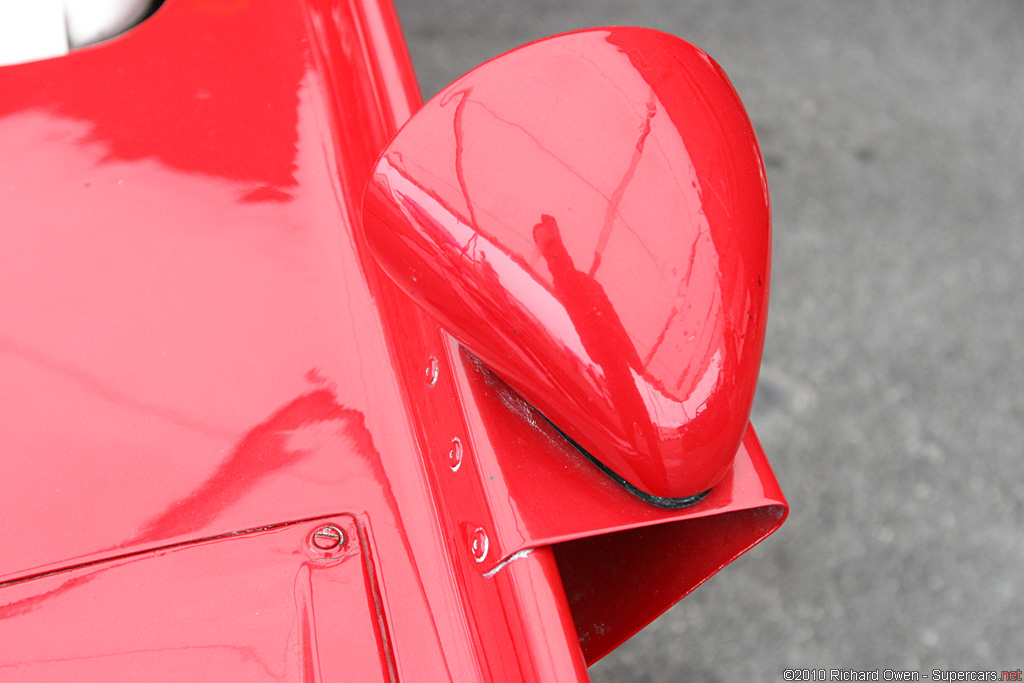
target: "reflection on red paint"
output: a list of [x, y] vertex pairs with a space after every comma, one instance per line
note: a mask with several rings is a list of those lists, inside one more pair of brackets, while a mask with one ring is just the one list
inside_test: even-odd
[[387, 479], [379, 469], [380, 456], [375, 450], [361, 413], [339, 405], [333, 393], [325, 388], [298, 397], [249, 431], [221, 464], [196, 488], [185, 497], [175, 501], [164, 511], [147, 523], [136, 538], [125, 540], [123, 546], [133, 546], [141, 541], [174, 537], [200, 530], [213, 518], [255, 488], [258, 482], [286, 468], [293, 467], [299, 459], [310, 455], [319, 437], [317, 431], [324, 428], [353, 445], [348, 456], [361, 458], [380, 475], [379, 483], [387, 488]]
[[[515, 394], [438, 329], [438, 324], [381, 273], [357, 231], [359, 197], [381, 149], [420, 102], [396, 18], [387, 0], [300, 0], [288, 3], [169, 0], [150, 21], [116, 40], [48, 61], [0, 69], [0, 409], [0, 677], [54, 680], [187, 679], [356, 680], [587, 680], [580, 650], [551, 544], [618, 530], [731, 516], [730, 545], [711, 533], [680, 581], [652, 587], [605, 636], [602, 646], [617, 642], [773, 528], [749, 522], [764, 507], [783, 514], [785, 506], [751, 429], [729, 473], [701, 503], [680, 511], [653, 507], [609, 482]], [[599, 230], [584, 249], [569, 213], [540, 205], [493, 170], [497, 148], [539, 150], [499, 107], [481, 107], [475, 88], [462, 98], [459, 139], [449, 116], [438, 154], [458, 155], [466, 188], [438, 188], [406, 196], [402, 209], [438, 221], [422, 253], [447, 249], [481, 271], [474, 283], [451, 283], [477, 320], [499, 301], [510, 313], [494, 332], [556, 326], [567, 349], [566, 375], [600, 381], [577, 321], [546, 306], [554, 284], [531, 233], [543, 214], [555, 218], [573, 277], [590, 277], [618, 317], [648, 376], [670, 361], [687, 308], [674, 289], [641, 335], [634, 332], [649, 313], [621, 304], [669, 272], [669, 262], [622, 279], [623, 251], [659, 254], [635, 228], [636, 189], [651, 183], [666, 123], [657, 94], [646, 84], [632, 92], [644, 105], [627, 121], [631, 143], [597, 166], [546, 140], [536, 166], [571, 172], [543, 195], [572, 197], [586, 177], [601, 208], [586, 215]], [[308, 546], [309, 524], [343, 523], [359, 547], [359, 560], [319, 556]], [[505, 188], [512, 208], [522, 206], [521, 234], [492, 223], [489, 196]], [[488, 556], [477, 563], [460, 537], [462, 528], [485, 530]], [[456, 473], [446, 456], [455, 436], [465, 447]], [[728, 362], [711, 359], [707, 366], [727, 374]], [[678, 555], [645, 564], [666, 569]], [[604, 615], [577, 601], [581, 614]]]
[[461, 78], [424, 106], [383, 153], [365, 197], [366, 235], [376, 257], [392, 279], [575, 442], [639, 490], [677, 504], [706, 491], [725, 475], [739, 447], [753, 400], [765, 330], [769, 265], [770, 221], [763, 167], [751, 124], [724, 73], [704, 53], [677, 38], [647, 29], [614, 28], [583, 31], [537, 42], [488, 63]]
[[[370, 571], [357, 520], [350, 516], [336, 516], [255, 530], [118, 558], [6, 587], [0, 593], [0, 667], [5, 681], [96, 680], [201, 680], [294, 681], [351, 679], [361, 681], [394, 681], [393, 666], [386, 647], [387, 634], [381, 629]], [[327, 560], [304, 552], [306, 537], [319, 523], [338, 524], [350, 538], [344, 554]]]
[[[259, 13], [225, 10], [222, 3], [194, 3], [190, 8], [171, 1], [127, 35], [94, 48], [79, 49], [65, 58], [12, 67], [33, 77], [6, 81], [0, 103], [0, 118], [32, 107], [89, 123], [83, 141], [104, 144], [109, 159], [130, 160], [154, 157], [172, 168], [253, 183], [254, 192], [271, 193], [295, 185], [296, 128], [300, 82], [305, 73], [302, 27], [293, 20], [294, 12], [286, 3], [271, 3]], [[77, 65], [78, 77], [72, 81], [61, 77], [69, 61]], [[136, 45], [144, 41], [148, 46], [144, 58], [138, 56]], [[239, 46], [252, 46], [242, 53]]]

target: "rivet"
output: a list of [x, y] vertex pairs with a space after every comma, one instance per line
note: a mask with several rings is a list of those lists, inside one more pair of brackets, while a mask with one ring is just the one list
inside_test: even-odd
[[462, 464], [463, 456], [463, 446], [460, 439], [458, 437], [454, 437], [452, 441], [448, 456], [449, 456], [449, 464], [453, 472], [457, 472]]
[[478, 563], [483, 562], [487, 556], [489, 548], [489, 540], [485, 531], [481, 528], [477, 528], [472, 533], [470, 539], [470, 551], [474, 559]]
[[434, 386], [437, 381], [439, 373], [439, 360], [434, 356], [430, 356], [427, 368], [425, 373], [428, 381], [428, 386]]
[[345, 533], [338, 527], [334, 525], [324, 525], [315, 530], [311, 536], [310, 541], [313, 547], [319, 550], [326, 551], [334, 550], [343, 545], [346, 541]]

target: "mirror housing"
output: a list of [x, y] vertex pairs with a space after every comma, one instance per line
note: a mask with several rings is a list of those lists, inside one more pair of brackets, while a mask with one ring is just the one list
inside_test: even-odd
[[542, 40], [504, 54], [466, 74], [435, 96], [402, 128], [378, 160], [364, 196], [364, 236], [375, 258], [397, 285], [615, 479], [649, 501], [673, 508], [698, 501], [729, 469], [748, 423], [764, 343], [770, 268], [770, 212], [764, 168], [753, 128], [737, 95], [721, 68], [702, 51], [674, 36], [649, 29], [618, 27], [579, 31]]

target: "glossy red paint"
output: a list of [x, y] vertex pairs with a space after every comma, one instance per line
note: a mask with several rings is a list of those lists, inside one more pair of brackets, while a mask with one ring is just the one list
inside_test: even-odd
[[764, 169], [752, 126], [726, 75], [705, 53], [677, 38], [647, 28], [592, 29], [547, 39], [507, 53], [465, 75], [428, 102], [399, 133], [377, 165], [365, 202], [366, 232], [375, 256], [400, 286], [568, 436], [631, 485], [672, 505], [707, 491], [724, 476], [741, 441], [753, 399], [765, 333], [769, 269], [770, 217]]
[[[0, 652], [4, 681], [111, 680], [177, 681], [208, 680], [211, 672], [233, 671], [238, 681], [324, 680], [386, 681], [391, 679], [369, 560], [363, 549], [357, 519], [339, 516], [234, 534], [88, 565], [4, 588], [4, 604], [0, 611]], [[310, 535], [322, 524], [334, 524], [347, 534], [345, 545], [333, 552], [320, 552], [310, 545]], [[320, 636], [327, 633], [345, 646], [332, 648]], [[376, 656], [352, 657], [351, 652], [380, 653]]]
[[[425, 313], [382, 274], [355, 233], [362, 190], [386, 141], [419, 104], [394, 12], [386, 2], [310, 0], [258, 3], [169, 0], [146, 24], [114, 41], [49, 61], [0, 68], [0, 514], [0, 679], [101, 681], [200, 670], [205, 680], [338, 678], [339, 663], [362, 680], [586, 681], [586, 664], [776, 527], [785, 504], [751, 431], [730, 473], [706, 500], [681, 512], [651, 508], [630, 497], [511, 400], [509, 391], [458, 348]], [[618, 530], [630, 535], [663, 524], [669, 537], [692, 537], [696, 560], [679, 568], [676, 557], [650, 557], [647, 566], [665, 568], [664, 592], [639, 596], [615, 615], [598, 612], [600, 559], [558, 544]], [[327, 521], [342, 526], [353, 545], [333, 563], [310, 553], [309, 533]], [[591, 632], [601, 618], [612, 636], [581, 650], [576, 635]], [[454, 436], [464, 444], [462, 465], [453, 472], [447, 455]], [[477, 529], [487, 537], [487, 552], [479, 562], [470, 544]], [[721, 533], [697, 533], [725, 515], [732, 521]], [[631, 596], [648, 580], [637, 566]], [[437, 358], [437, 380], [425, 374]]]
[[[480, 563], [480, 569], [487, 572], [517, 552], [539, 545], [549, 545], [593, 535], [594, 528], [609, 533], [729, 513], [784, 506], [784, 498], [773, 481], [753, 429], [748, 428], [728, 474], [702, 501], [680, 511], [648, 504], [611, 480], [606, 474], [591, 464], [520, 396], [450, 337], [441, 332], [446, 350], [439, 363], [439, 382], [454, 387], [456, 396], [473, 397], [463, 405], [465, 428], [455, 433], [473, 457], [463, 459], [453, 477], [447, 457], [431, 460], [442, 499], [458, 502], [460, 513], [470, 520], [482, 521], [490, 531], [490, 552]], [[436, 399], [431, 401], [433, 388], [413, 391], [419, 423], [431, 424], [445, 419]], [[724, 566], [732, 557], [725, 559], [723, 547], [705, 549], [698, 564]], [[738, 530], [736, 536], [753, 542], [753, 530]], [[439, 452], [447, 446], [440, 442], [436, 447]]]

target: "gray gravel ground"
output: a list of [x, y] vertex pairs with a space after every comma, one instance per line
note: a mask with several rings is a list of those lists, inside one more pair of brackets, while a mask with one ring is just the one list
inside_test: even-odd
[[778, 681], [786, 668], [997, 670], [1024, 667], [1024, 343], [1024, 301], [1019, 294], [1024, 252], [1024, 10], [1023, 2], [714, 2], [588, 3], [400, 0], [399, 11], [426, 96], [489, 57], [539, 37], [586, 26], [628, 23], [667, 30], [706, 49], [729, 73], [756, 125], [769, 170], [775, 225], [773, 288], [768, 339], [754, 421], [793, 509], [785, 527], [592, 669], [594, 681]]

